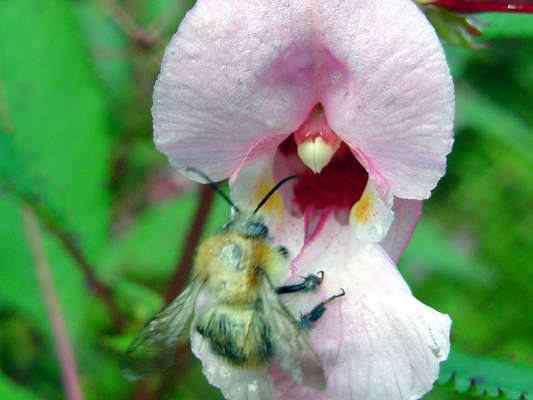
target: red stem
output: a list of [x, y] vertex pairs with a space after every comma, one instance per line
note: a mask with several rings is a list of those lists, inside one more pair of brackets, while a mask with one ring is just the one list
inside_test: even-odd
[[186, 284], [189, 273], [194, 261], [194, 256], [210, 211], [214, 201], [214, 191], [207, 185], [202, 185], [200, 191], [200, 198], [199, 203], [194, 220], [190, 228], [187, 236], [183, 245], [183, 254], [180, 260], [175, 267], [175, 273], [169, 285], [166, 295], [166, 299], [167, 303], [174, 299], [182, 291]]
[[142, 50], [150, 50], [161, 41], [159, 34], [156, 30], [147, 30], [139, 25], [129, 13], [122, 7], [120, 3], [115, 0], [99, 0], [99, 2], [104, 10], [104, 11], [108, 13], [115, 23], [126, 35], [133, 43], [136, 47]]
[[485, 0], [487, 1], [479, 0], [436, 0], [431, 3], [455, 12], [462, 13], [496, 12], [525, 13], [533, 13], [533, 0]]

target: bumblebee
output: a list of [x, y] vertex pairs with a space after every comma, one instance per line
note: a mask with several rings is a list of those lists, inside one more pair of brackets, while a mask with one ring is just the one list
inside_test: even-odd
[[[287, 270], [289, 254], [285, 247], [273, 245], [267, 226], [258, 212], [278, 188], [293, 177], [282, 180], [264, 197], [252, 213], [244, 213], [206, 176], [199, 171], [193, 170], [208, 182], [231, 206], [233, 210], [231, 221], [225, 224], [219, 233], [207, 239], [199, 246], [189, 284], [181, 294], [151, 320], [146, 325], [128, 348], [125, 361], [125, 373], [130, 379], [135, 379], [155, 369], [166, 369], [174, 364], [177, 345], [185, 344], [193, 329], [208, 340], [212, 352], [234, 366], [246, 368], [255, 368], [264, 366], [275, 360], [299, 383], [322, 389], [326, 386], [326, 380], [319, 359], [308, 341], [308, 330], [324, 313], [329, 302], [345, 294], [343, 290], [315, 306], [310, 312], [295, 318], [281, 301], [280, 296], [291, 293], [312, 291], [318, 287], [324, 278], [323, 272], [306, 276], [299, 284], [275, 287], [274, 283], [283, 281]], [[202, 293], [206, 293], [207, 303], [199, 307], [197, 300]]]

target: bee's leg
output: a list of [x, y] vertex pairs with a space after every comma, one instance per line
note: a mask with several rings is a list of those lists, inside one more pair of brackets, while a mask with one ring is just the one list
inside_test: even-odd
[[311, 291], [317, 288], [322, 282], [324, 278], [324, 271], [320, 271], [316, 274], [311, 274], [303, 278], [303, 282], [298, 284], [290, 285], [283, 286], [276, 288], [276, 294], [284, 294], [298, 292], [302, 292], [300, 291], [306, 292]]
[[332, 296], [326, 300], [322, 302], [317, 305], [309, 312], [300, 316], [299, 324], [302, 329], [311, 329], [314, 323], [322, 317], [326, 310], [326, 305], [337, 298], [344, 296], [346, 294], [343, 288], [340, 293]]

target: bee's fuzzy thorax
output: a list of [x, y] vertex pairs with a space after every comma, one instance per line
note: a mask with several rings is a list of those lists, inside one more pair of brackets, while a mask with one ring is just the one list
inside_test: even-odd
[[279, 283], [284, 279], [287, 268], [287, 261], [272, 244], [268, 237], [247, 237], [238, 229], [229, 228], [203, 242], [199, 247], [196, 258], [194, 276], [207, 283], [207, 288], [224, 302], [230, 304], [252, 304], [257, 299], [257, 291], [260, 285], [260, 275], [265, 273], [271, 282]]

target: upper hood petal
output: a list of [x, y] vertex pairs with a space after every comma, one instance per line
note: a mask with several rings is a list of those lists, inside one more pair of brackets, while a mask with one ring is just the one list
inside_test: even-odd
[[311, 294], [287, 297], [288, 304], [295, 314], [308, 311], [312, 306], [345, 288], [346, 295], [328, 304], [326, 312], [311, 330], [311, 342], [321, 361], [327, 376], [327, 388], [324, 394], [295, 384], [288, 378], [279, 373], [275, 375], [274, 389], [278, 392], [277, 398], [284, 399], [407, 400], [417, 399], [430, 390], [438, 375], [439, 363], [447, 358], [449, 347], [450, 318], [426, 306], [415, 298], [389, 257], [378, 244], [354, 243], [349, 227], [338, 225], [334, 219], [330, 219], [313, 241], [307, 244], [295, 262], [298, 275], [305, 275], [323, 269], [325, 276], [319, 291]]
[[317, 103], [322, 103], [333, 130], [361, 154], [370, 173], [386, 181], [396, 197], [425, 199], [444, 171], [446, 155], [452, 144], [453, 88], [441, 47], [433, 29], [411, 0], [298, 0], [294, 1], [280, 0], [199, 0], [186, 17], [167, 49], [155, 89], [153, 112], [156, 144], [178, 168], [197, 167], [216, 179], [229, 176], [253, 145], [264, 137], [275, 136], [280, 138], [268, 143], [273, 148], [285, 136], [297, 129]]
[[348, 1], [338, 1], [318, 2], [324, 45], [332, 51], [332, 57], [342, 61], [345, 68], [346, 82], [325, 93], [322, 100], [328, 120], [333, 130], [351, 146], [363, 155], [360, 160], [369, 173], [390, 186], [393, 195], [400, 198], [425, 199], [445, 172], [446, 156], [450, 151], [453, 142], [454, 94], [452, 81], [442, 48], [434, 29], [412, 1], [396, 0], [368, 0]]
[[158, 148], [169, 156], [172, 163], [179, 168], [190, 166], [199, 168], [216, 179], [228, 177], [255, 142], [266, 136], [293, 131], [303, 121], [314, 101], [312, 78], [309, 70], [310, 62], [307, 50], [310, 46], [305, 44], [310, 35], [305, 10], [308, 2], [279, 0], [199, 0], [183, 21], [166, 50], [160, 75], [155, 87], [153, 109], [155, 141]]

